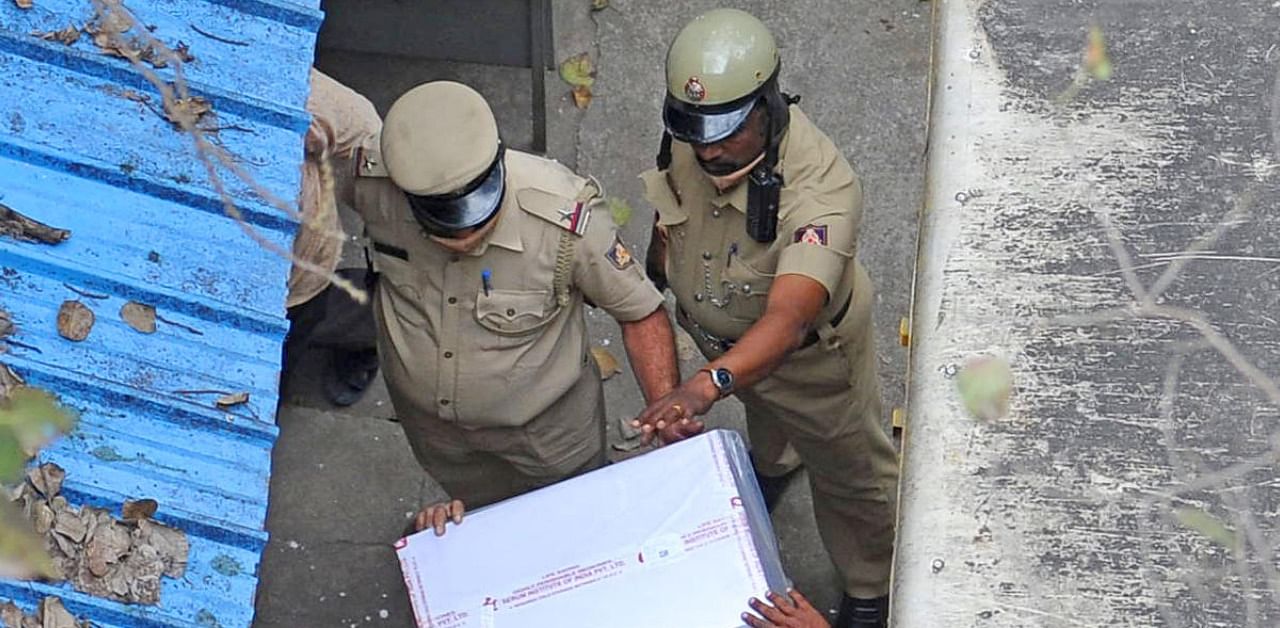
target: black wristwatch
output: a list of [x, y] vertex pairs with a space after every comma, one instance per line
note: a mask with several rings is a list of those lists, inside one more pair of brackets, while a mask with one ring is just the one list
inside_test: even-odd
[[734, 387], [734, 377], [731, 371], [726, 368], [708, 368], [701, 368], [699, 372], [707, 372], [710, 376], [713, 384], [717, 390], [720, 399], [732, 394]]

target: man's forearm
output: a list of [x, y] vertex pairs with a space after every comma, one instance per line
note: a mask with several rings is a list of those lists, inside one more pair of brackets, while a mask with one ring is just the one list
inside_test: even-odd
[[635, 376], [647, 403], [659, 398], [666, 394], [679, 384], [679, 369], [677, 363], [673, 330], [665, 307], [660, 307], [645, 318], [631, 322], [620, 322], [624, 345]]
[[712, 362], [709, 366], [728, 368], [735, 375], [735, 388], [746, 388], [766, 377], [783, 362], [790, 353], [801, 345], [808, 331], [804, 321], [792, 316], [771, 315], [766, 312], [737, 342], [727, 353]]

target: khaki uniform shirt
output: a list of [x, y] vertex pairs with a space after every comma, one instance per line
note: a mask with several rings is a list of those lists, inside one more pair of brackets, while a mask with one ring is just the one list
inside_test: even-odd
[[[506, 150], [506, 190], [495, 226], [486, 239], [470, 254], [457, 254], [431, 241], [413, 217], [404, 194], [380, 169], [373, 151], [361, 158], [355, 204], [365, 220], [374, 268], [381, 275], [374, 303], [384, 374], [402, 420], [437, 419], [471, 428], [523, 426], [567, 392], [579, 379], [588, 358], [588, 341], [583, 311], [584, 297], [621, 322], [638, 321], [658, 309], [663, 301], [619, 237], [608, 211], [591, 211], [592, 194], [581, 194], [589, 183], [556, 162], [513, 150]], [[556, 295], [557, 265], [568, 289], [563, 303]]]
[[[305, 151], [299, 209], [303, 222], [294, 241], [293, 252], [296, 257], [332, 272], [337, 266], [341, 257], [344, 236], [337, 210], [337, 200], [343, 200], [349, 204], [351, 181], [340, 174], [350, 170], [341, 166], [348, 163], [355, 149], [377, 134], [382, 123], [373, 105], [366, 98], [317, 70], [312, 69], [310, 79], [311, 90], [306, 106], [312, 120], [305, 137]], [[293, 266], [288, 283], [287, 307], [293, 307], [309, 301], [328, 286], [330, 277]], [[335, 180], [325, 181], [321, 174], [321, 164], [326, 157], [334, 162], [330, 171]]]
[[[658, 223], [668, 235], [666, 274], [681, 310], [694, 325], [694, 334], [735, 341], [764, 314], [768, 290], [777, 275], [796, 274], [811, 278], [826, 288], [830, 299], [819, 321], [829, 321], [842, 310], [856, 291], [857, 301], [870, 300], [870, 285], [854, 287], [867, 276], [854, 257], [862, 208], [861, 187], [855, 172], [832, 142], [796, 106], [792, 106], [789, 128], [779, 147], [779, 170], [785, 180], [781, 195], [776, 239], [771, 243], [758, 243], [746, 233], [747, 180], [721, 194], [699, 166], [688, 144], [673, 142], [671, 167], [667, 173], [652, 170], [642, 174], [648, 199], [658, 212]], [[856, 312], [870, 303], [853, 303]]]

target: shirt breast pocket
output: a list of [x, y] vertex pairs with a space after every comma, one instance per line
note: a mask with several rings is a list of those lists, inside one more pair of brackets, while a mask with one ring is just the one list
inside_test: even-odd
[[553, 321], [560, 308], [556, 303], [552, 292], [548, 290], [490, 290], [487, 296], [483, 290], [477, 293], [475, 315], [477, 323], [491, 334], [480, 342], [482, 348], [508, 348], [529, 343], [537, 337], [539, 332]]
[[383, 292], [396, 316], [406, 325], [416, 328], [426, 325], [427, 319], [424, 307], [422, 279], [418, 271], [407, 261], [395, 255], [375, 250], [372, 258], [374, 262], [375, 270], [378, 274], [378, 290]]
[[725, 270], [722, 288], [728, 298], [725, 308], [727, 315], [735, 320], [743, 322], [754, 322], [763, 316], [767, 300], [767, 293], [776, 274], [763, 270], [766, 266], [772, 269], [774, 264], [766, 264], [764, 259], [748, 260], [739, 256], [732, 256]]

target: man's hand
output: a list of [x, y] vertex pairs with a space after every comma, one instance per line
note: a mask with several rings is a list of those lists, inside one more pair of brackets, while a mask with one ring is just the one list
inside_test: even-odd
[[462, 522], [465, 510], [464, 503], [458, 499], [450, 502], [442, 502], [425, 506], [415, 519], [415, 531], [421, 531], [428, 528], [434, 528], [436, 536], [444, 536], [447, 521], [451, 521], [456, 525]]
[[718, 398], [718, 392], [707, 376], [702, 371], [678, 387], [649, 405], [638, 418], [632, 421], [632, 426], [642, 431], [642, 442], [648, 444], [657, 435], [664, 445], [687, 438], [702, 432], [705, 424], [695, 418], [706, 413]]
[[796, 591], [789, 591], [794, 604], [782, 596], [769, 592], [768, 598], [772, 605], [753, 598], [749, 603], [752, 609], [763, 618], [747, 613], [742, 614], [742, 620], [753, 628], [830, 628], [830, 625], [820, 612], [815, 609], [805, 597]]

